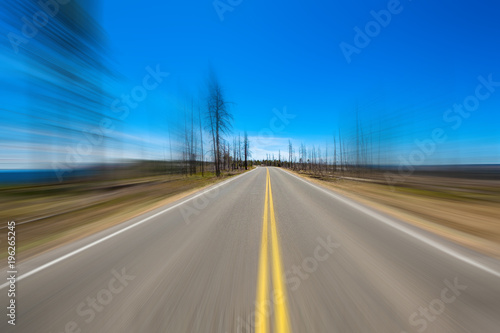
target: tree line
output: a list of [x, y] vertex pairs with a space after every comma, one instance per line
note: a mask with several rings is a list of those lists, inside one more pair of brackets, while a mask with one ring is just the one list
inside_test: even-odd
[[252, 166], [250, 144], [247, 132], [230, 137], [232, 133], [232, 123], [234, 118], [230, 108], [234, 103], [229, 101], [226, 96], [223, 87], [214, 72], [210, 73], [206, 86], [206, 96], [203, 96], [196, 107], [192, 98], [188, 110], [184, 112], [184, 124], [182, 132], [181, 157], [180, 165], [185, 175], [192, 175], [200, 172], [203, 177], [207, 171], [212, 172], [219, 178], [224, 171], [245, 170]]
[[303, 143], [293, 145], [292, 139], [288, 139], [288, 145], [276, 154], [267, 154], [265, 159], [256, 161], [257, 164], [289, 168], [294, 170], [318, 174], [325, 174], [354, 177], [364, 177], [376, 175], [387, 163], [390, 154], [389, 139], [386, 133], [390, 132], [385, 129], [377, 128], [371, 124], [364, 124], [360, 121], [356, 112], [354, 125], [348, 128], [334, 130], [330, 137], [325, 139], [324, 144], [307, 145]]

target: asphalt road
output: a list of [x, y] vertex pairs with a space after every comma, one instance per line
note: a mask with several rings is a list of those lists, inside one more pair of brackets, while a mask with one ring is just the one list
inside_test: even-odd
[[[8, 286], [4, 283], [0, 290], [4, 313], [0, 326], [0, 332], [291, 332], [299, 333], [308, 332], [467, 332], [500, 333], [500, 265], [498, 261], [468, 250], [379, 213], [276, 168], [258, 168], [226, 182], [82, 240], [39, 255], [18, 265], [19, 279], [16, 286], [16, 326], [7, 324]], [[0, 275], [3, 284], [6, 280], [5, 269]]]

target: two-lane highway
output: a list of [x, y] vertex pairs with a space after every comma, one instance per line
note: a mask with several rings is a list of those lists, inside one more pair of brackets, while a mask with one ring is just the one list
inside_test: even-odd
[[[18, 265], [22, 279], [17, 283], [17, 318], [15, 327], [8, 325], [6, 315], [0, 325], [0, 332], [333, 332], [500, 332], [500, 263], [376, 212], [278, 168], [258, 168], [236, 178], [85, 239], [38, 256]], [[8, 306], [5, 283], [0, 290], [2, 303]]]

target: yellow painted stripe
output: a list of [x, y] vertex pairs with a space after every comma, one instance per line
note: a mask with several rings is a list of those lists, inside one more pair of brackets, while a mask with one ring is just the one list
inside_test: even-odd
[[269, 192], [269, 184], [268, 180], [269, 174], [266, 175], [266, 187], [265, 200], [261, 246], [260, 252], [259, 267], [257, 291], [255, 315], [255, 333], [267, 333], [269, 330], [269, 326], [268, 319], [270, 306], [268, 306], [269, 287], [268, 284], [269, 279], [268, 274], [268, 214]]
[[272, 263], [273, 267], [272, 272], [272, 278], [274, 291], [275, 321], [276, 328], [275, 333], [287, 333], [291, 332], [288, 312], [286, 287], [284, 281], [284, 273], [282, 265], [280, 249], [277, 232], [272, 193], [271, 181], [270, 180], [269, 171], [267, 170], [268, 178], [270, 213], [271, 231]]
[[[271, 184], [269, 171], [266, 167], [266, 185], [265, 202], [263, 220], [263, 226], [260, 253], [255, 314], [255, 333], [265, 333], [269, 332], [269, 323], [271, 307], [274, 307], [275, 328], [274, 332], [279, 333], [291, 333], [287, 302], [287, 294], [285, 284], [279, 243], [278, 239]], [[272, 299], [269, 290], [269, 278], [268, 274], [269, 270], [268, 256], [269, 220], [270, 220], [271, 239], [272, 273], [273, 294]]]

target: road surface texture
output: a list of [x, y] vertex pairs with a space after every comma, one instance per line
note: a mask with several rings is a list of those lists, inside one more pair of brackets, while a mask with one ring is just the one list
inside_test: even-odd
[[186, 198], [87, 238], [40, 255], [18, 265], [19, 277], [16, 288], [16, 326], [8, 325], [6, 269], [1, 273], [2, 285], [0, 291], [4, 312], [0, 332], [229, 332], [330, 332], [455, 332], [500, 333], [500, 266], [498, 262], [379, 213], [280, 169], [260, 167], [254, 170]]

